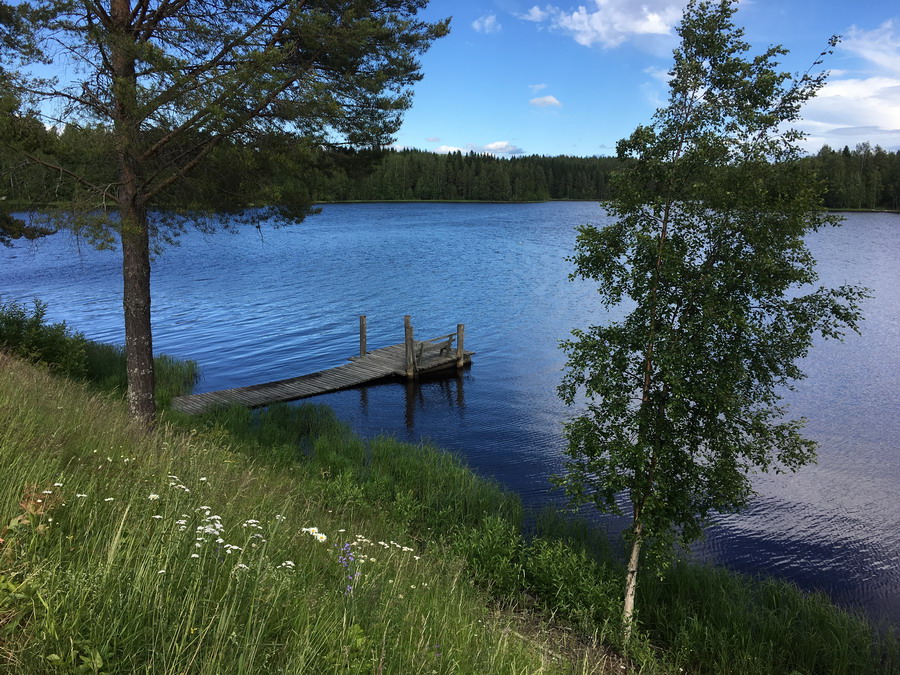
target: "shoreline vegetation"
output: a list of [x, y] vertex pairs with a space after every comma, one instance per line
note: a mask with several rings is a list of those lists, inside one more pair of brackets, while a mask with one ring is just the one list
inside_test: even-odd
[[[614, 197], [612, 175], [624, 166], [616, 157], [590, 157], [519, 155], [507, 159], [475, 152], [442, 154], [413, 149], [373, 151], [332, 150], [306, 157], [303, 149], [276, 143], [263, 143], [253, 151], [233, 141], [223, 143], [209, 156], [209, 167], [193, 175], [183, 189], [167, 191], [156, 207], [163, 209], [203, 210], [211, 204], [222, 210], [240, 210], [255, 202], [257, 206], [288, 203], [288, 196], [305, 204], [387, 202], [462, 202], [517, 203], [556, 201], [606, 201]], [[827, 146], [797, 161], [815, 173], [823, 187], [823, 207], [835, 211], [850, 210], [900, 212], [900, 150], [887, 150], [864, 143], [854, 148], [833, 149]], [[23, 168], [0, 152], [0, 173], [10, 176], [8, 185], [0, 190], [3, 209], [22, 207], [34, 209], [57, 202], [89, 210], [90, 206], [75, 199], [78, 187], [59, 183], [58, 177], [34, 165]], [[42, 131], [50, 159], [89, 178], [97, 186], [116, 181], [113, 164], [96, 159], [97, 149], [111, 146], [106, 129], [78, 129], [69, 124], [61, 134], [52, 129]]]
[[900, 645], [894, 628], [879, 627], [833, 604], [823, 594], [808, 594], [787, 583], [679, 561], [659, 575], [647, 574], [639, 586], [639, 628], [625, 649], [619, 619], [624, 573], [619, 546], [603, 532], [552, 511], [526, 515], [517, 496], [470, 472], [457, 457], [429, 446], [357, 437], [323, 405], [275, 406], [257, 412], [233, 407], [200, 417], [181, 416], [166, 407], [173, 396], [191, 389], [198, 375], [195, 363], [157, 358], [160, 421], [149, 433], [128, 421], [124, 399], [124, 359], [118, 347], [89, 342], [63, 324], [47, 325], [39, 302], [33, 309], [0, 301], [0, 457], [7, 471], [0, 488], [0, 668], [9, 672], [388, 673], [900, 673]]
[[[589, 198], [574, 199], [562, 198], [556, 199], [506, 201], [467, 199], [398, 199], [390, 200], [386, 199], [334, 200], [330, 201], [322, 200], [314, 202], [314, 206], [321, 206], [337, 204], [511, 204], [540, 204], [560, 202], [597, 202], [597, 199]], [[56, 208], [61, 204], [51, 203], [29, 203], [13, 200], [4, 200], [5, 207], [14, 213], [18, 211], [35, 211]], [[836, 213], [844, 212], [851, 213], [881, 213], [900, 214], [900, 209], [878, 208], [851, 208], [825, 207], [824, 211]], [[264, 208], [271, 205], [259, 204], [254, 208]]]

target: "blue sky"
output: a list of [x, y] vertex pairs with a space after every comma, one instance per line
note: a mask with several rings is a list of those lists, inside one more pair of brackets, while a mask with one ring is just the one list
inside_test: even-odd
[[[432, 0], [423, 16], [432, 19], [452, 16], [451, 34], [435, 43], [422, 60], [424, 80], [416, 85], [414, 102], [397, 137], [397, 146], [444, 152], [457, 149], [503, 155], [528, 154], [592, 156], [614, 154], [615, 141], [630, 134], [637, 124], [647, 122], [666, 97], [665, 74], [671, 64], [671, 50], [678, 44], [674, 31], [685, 3], [681, 0], [588, 0], [535, 4], [533, 0]], [[836, 33], [844, 40], [824, 64], [832, 73], [827, 86], [804, 108], [802, 129], [810, 135], [804, 146], [814, 152], [825, 143], [838, 148], [867, 141], [892, 150], [900, 149], [900, 3], [884, 0], [742, 0], [736, 19], [756, 53], [771, 44], [781, 44], [792, 52], [782, 61], [786, 71], [805, 71]]]

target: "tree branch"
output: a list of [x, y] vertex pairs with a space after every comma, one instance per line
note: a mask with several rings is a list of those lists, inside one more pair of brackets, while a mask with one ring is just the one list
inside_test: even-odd
[[56, 164], [45, 160], [30, 153], [23, 151], [22, 155], [28, 159], [31, 163], [38, 164], [46, 168], [53, 170], [70, 177], [105, 199], [108, 194], [109, 188], [116, 184], [111, 184], [108, 188], [103, 189], [87, 180], [83, 176]]

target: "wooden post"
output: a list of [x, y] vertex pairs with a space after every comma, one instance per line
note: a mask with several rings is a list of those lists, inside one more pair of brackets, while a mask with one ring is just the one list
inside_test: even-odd
[[410, 315], [404, 315], [405, 340], [406, 360], [406, 375], [409, 380], [415, 377], [416, 369], [414, 349], [413, 329]]
[[460, 369], [464, 367], [464, 324], [457, 324], [457, 339], [456, 362], [456, 367]]
[[366, 315], [359, 315], [359, 327], [360, 335], [359, 339], [360, 351], [360, 358], [362, 359], [366, 357], [367, 351], [367, 319]]

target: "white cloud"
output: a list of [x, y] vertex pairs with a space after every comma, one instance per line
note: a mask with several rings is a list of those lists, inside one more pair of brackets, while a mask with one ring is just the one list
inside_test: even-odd
[[518, 15], [521, 19], [537, 22], [549, 22], [550, 27], [568, 33], [580, 44], [588, 46], [598, 43], [605, 48], [616, 47], [632, 37], [639, 35], [669, 35], [682, 16], [683, 4], [680, 0], [645, 0], [639, 3], [632, 0], [593, 0], [594, 7], [590, 9], [582, 5], [573, 11], [565, 11], [555, 6], [546, 5], [544, 9], [535, 6], [526, 15]]
[[483, 151], [492, 154], [499, 154], [514, 155], [523, 154], [524, 151], [520, 148], [506, 141], [497, 141], [495, 142], [489, 143], [482, 148]]
[[530, 99], [529, 103], [532, 105], [538, 107], [562, 107], [561, 102], [551, 95]]
[[831, 77], [815, 97], [804, 106], [802, 113], [804, 120], [798, 126], [809, 133], [806, 148], [815, 151], [825, 142], [834, 147], [852, 146], [865, 141], [891, 149], [900, 148], [900, 32], [890, 20], [867, 32], [854, 26], [848, 32], [848, 37], [840, 44], [840, 48], [863, 59], [863, 68], [854, 75], [849, 70], [831, 71]]
[[496, 15], [490, 14], [481, 17], [472, 22], [472, 27], [475, 31], [487, 34], [496, 33], [500, 31], [502, 27], [497, 20]]
[[652, 66], [645, 68], [643, 72], [649, 75], [653, 78], [667, 85], [672, 78], [669, 70]]
[[529, 88], [533, 94], [535, 94], [544, 89], [548, 86], [547, 85], [542, 83], [540, 84], [534, 84], [528, 85]]
[[858, 55], [882, 69], [895, 73], [900, 74], [900, 35], [895, 34], [893, 21], [887, 20], [879, 28], [869, 31], [864, 31], [855, 26], [851, 27], [847, 35], [840, 44], [842, 48]]
[[815, 150], [824, 143], [834, 146], [853, 145], [864, 141], [895, 149], [900, 141], [900, 77], [875, 76], [866, 78], [850, 78], [830, 81], [819, 91], [818, 95], [804, 106], [802, 113], [804, 120], [799, 126], [811, 134], [806, 146]]
[[664, 107], [667, 103], [668, 84], [672, 77], [666, 69], [660, 68], [653, 66], [649, 66], [643, 70], [651, 79], [640, 84], [639, 88], [643, 97], [649, 104], [655, 108], [659, 108]]
[[482, 145], [467, 143], [464, 149], [456, 146], [442, 145], [432, 151], [441, 154], [447, 154], [455, 152], [460, 152], [464, 154], [470, 152], [474, 152], [480, 154], [505, 155], [510, 156], [524, 154], [524, 150], [514, 145], [507, 141], [497, 141]]
[[441, 139], [438, 137], [431, 136], [433, 137], [427, 137], [425, 140], [430, 143], [439, 143]]
[[542, 22], [547, 19], [552, 8], [548, 6], [546, 11], [537, 6], [533, 6], [527, 13], [517, 15], [517, 17], [523, 20], [534, 22]]
[[441, 145], [432, 151], [439, 154], [447, 154], [451, 153], [456, 152], [466, 153], [467, 151], [462, 148], [455, 146], [445, 145]]

